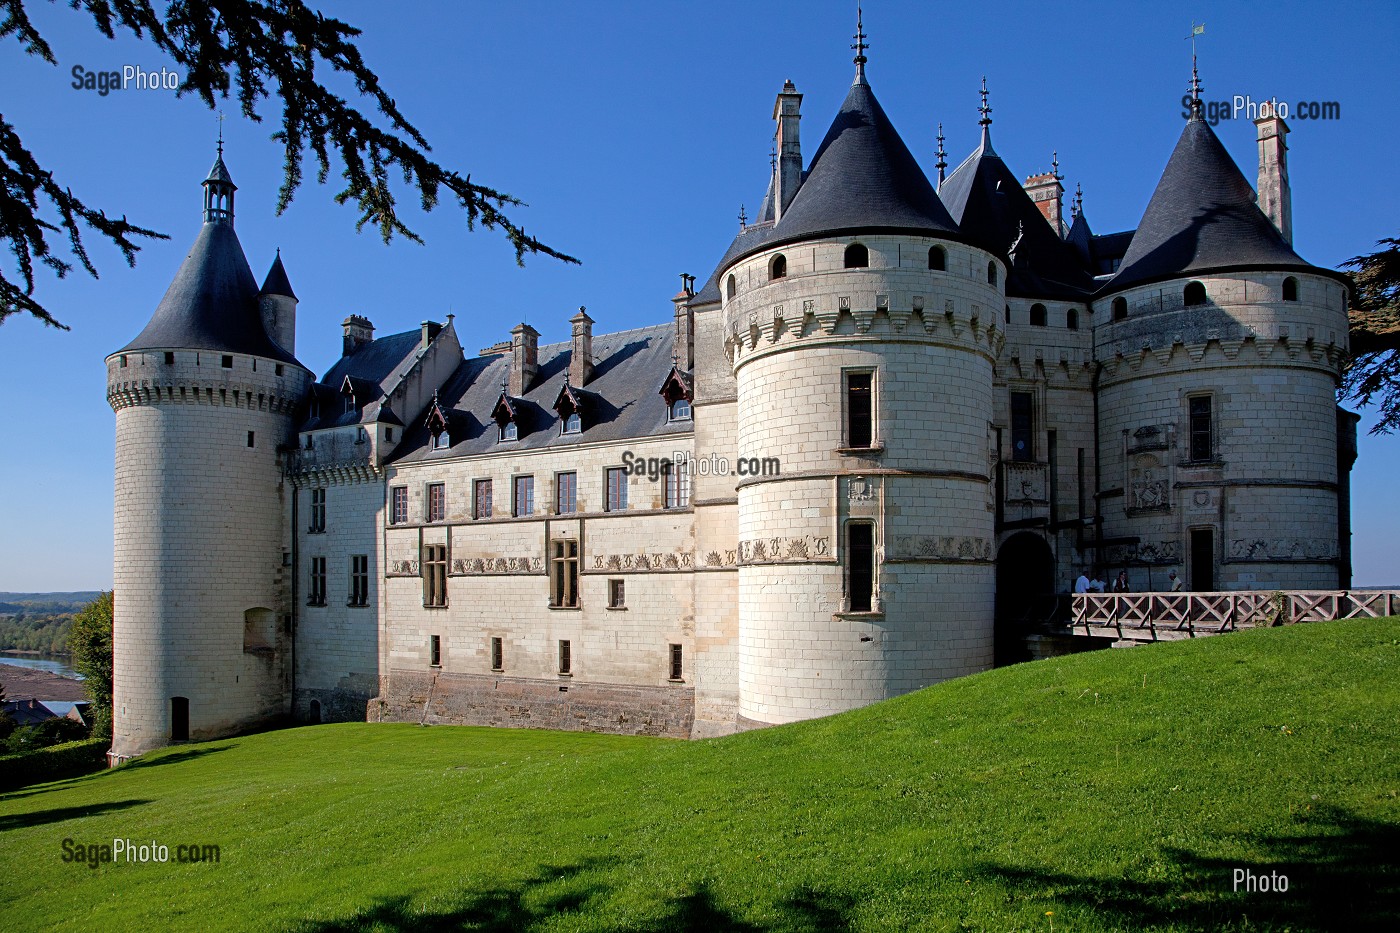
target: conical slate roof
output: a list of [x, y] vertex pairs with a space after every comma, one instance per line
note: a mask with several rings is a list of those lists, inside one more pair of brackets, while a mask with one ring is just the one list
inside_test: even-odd
[[231, 223], [213, 221], [205, 223], [174, 279], [143, 331], [119, 352], [152, 349], [193, 349], [261, 356], [301, 366], [297, 360], [274, 343], [266, 334], [258, 304], [258, 288]]
[[1212, 270], [1232, 268], [1316, 270], [1298, 256], [1257, 204], [1255, 193], [1206, 121], [1195, 113], [1187, 122], [1116, 275], [1103, 287], [1106, 292], [1164, 279], [1203, 274]]
[[297, 298], [291, 286], [281, 259], [279, 250], [260, 290], [260, 294], [285, 296], [296, 300]]
[[774, 227], [766, 245], [839, 233], [905, 231], [961, 238], [956, 225], [864, 79], [860, 78], [852, 87], [816, 153], [793, 200]]
[[1092, 279], [1073, 246], [1061, 239], [999, 155], [992, 149], [988, 128], [984, 125], [981, 145], [941, 184], [939, 194], [966, 237], [1000, 257], [1015, 253], [1006, 287], [1009, 295], [1028, 297], [1082, 299], [1092, 290]]
[[214, 182], [219, 182], [224, 183], [236, 190], [237, 189], [223, 160], [221, 152], [216, 158], [216, 161], [205, 179], [205, 183]]

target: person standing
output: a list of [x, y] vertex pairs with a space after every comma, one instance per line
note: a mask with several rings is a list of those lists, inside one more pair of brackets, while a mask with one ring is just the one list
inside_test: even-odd
[[1088, 592], [1090, 588], [1090, 581], [1086, 573], [1081, 573], [1075, 582], [1073, 590], [1075, 594], [1083, 594]]
[[1126, 571], [1122, 570], [1118, 575], [1113, 585], [1113, 593], [1127, 593], [1131, 592]]
[[1169, 574], [1170, 592], [1180, 592], [1183, 588], [1183, 583], [1174, 569]]

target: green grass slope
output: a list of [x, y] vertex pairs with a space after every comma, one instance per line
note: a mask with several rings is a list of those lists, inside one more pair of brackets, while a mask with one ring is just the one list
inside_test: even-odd
[[[115, 771], [0, 795], [0, 930], [597, 930], [1400, 930], [1400, 619], [1309, 625], [1062, 658], [993, 671], [837, 717], [697, 743], [568, 733], [360, 724], [305, 728], [171, 749]], [[169, 845], [171, 863], [83, 865], [63, 862], [63, 839], [99, 845], [117, 838]], [[1234, 869], [1289, 877], [1285, 893], [1233, 891]], [[174, 864], [179, 843], [219, 845], [218, 863]]]

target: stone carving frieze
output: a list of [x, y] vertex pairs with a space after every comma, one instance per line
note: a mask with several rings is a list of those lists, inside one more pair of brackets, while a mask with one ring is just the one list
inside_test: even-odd
[[740, 541], [737, 551], [738, 563], [744, 565], [794, 562], [827, 561], [831, 559], [829, 537], [807, 535], [794, 537], [772, 537]]
[[452, 559], [452, 575], [510, 575], [543, 574], [545, 570], [543, 558], [539, 557], [468, 557]]
[[1169, 471], [1155, 454], [1139, 454], [1132, 459], [1127, 486], [1127, 500], [1126, 507], [1129, 512], [1169, 511], [1171, 507], [1171, 487]]
[[1338, 542], [1331, 539], [1263, 538], [1232, 539], [1229, 549], [1230, 559], [1244, 561], [1322, 561], [1335, 560], [1338, 555]]
[[621, 554], [594, 554], [592, 570], [603, 571], [656, 572], [688, 571], [694, 568], [694, 555], [690, 552], [665, 552], [655, 553], [640, 552]]
[[1170, 540], [1144, 541], [1137, 544], [1115, 545], [1105, 548], [1105, 561], [1109, 564], [1175, 564], [1180, 562], [1180, 548], [1178, 542]]
[[974, 536], [949, 536], [903, 535], [894, 538], [892, 558], [900, 560], [923, 560], [944, 562], [961, 561], [990, 561], [992, 557], [992, 541]]
[[415, 560], [389, 560], [388, 575], [395, 576], [419, 576], [419, 562]]

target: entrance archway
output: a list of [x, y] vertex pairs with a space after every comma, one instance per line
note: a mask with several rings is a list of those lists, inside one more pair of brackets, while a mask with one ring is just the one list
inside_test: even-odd
[[1057, 605], [1054, 556], [1048, 543], [1043, 537], [1032, 532], [1019, 532], [1006, 540], [998, 551], [996, 568], [995, 665], [1000, 666], [1030, 659], [1024, 639], [1035, 625], [1052, 617]]

